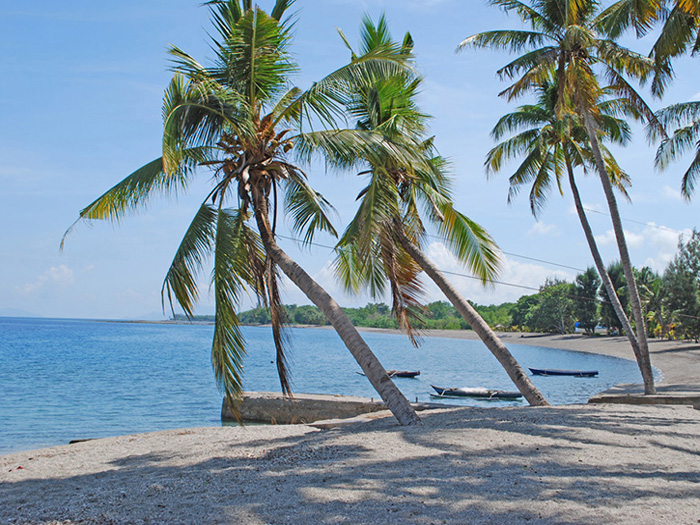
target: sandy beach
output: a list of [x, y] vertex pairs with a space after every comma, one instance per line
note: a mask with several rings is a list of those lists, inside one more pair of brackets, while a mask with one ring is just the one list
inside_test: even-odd
[[[253, 524], [360, 523], [649, 523], [700, 524], [700, 411], [686, 406], [576, 405], [542, 408], [448, 408], [422, 412], [423, 427], [402, 428], [389, 416], [327, 431], [305, 425], [196, 428], [117, 437], [0, 456], [0, 523], [249, 523]], [[660, 389], [697, 391], [700, 380], [700, 352], [697, 344], [653, 341], [652, 362], [664, 373]], [[531, 344], [602, 353], [628, 358], [631, 353], [623, 338], [588, 338], [580, 336], [526, 336], [505, 333], [505, 343]], [[430, 335], [471, 338], [471, 332], [446, 332]]]

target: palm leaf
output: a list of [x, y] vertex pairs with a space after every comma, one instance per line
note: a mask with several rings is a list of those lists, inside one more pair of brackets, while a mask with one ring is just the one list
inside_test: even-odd
[[468, 47], [481, 48], [492, 48], [505, 50], [516, 52], [554, 40], [549, 34], [536, 31], [512, 30], [496, 30], [479, 33], [471, 36], [465, 39], [458, 45], [457, 50], [460, 51]]
[[216, 381], [219, 388], [234, 406], [240, 401], [242, 394], [242, 382], [243, 362], [245, 355], [245, 341], [240, 329], [240, 321], [236, 312], [244, 284], [248, 280], [245, 276], [250, 273], [250, 269], [242, 263], [239, 232], [244, 216], [234, 211], [219, 209], [216, 228], [214, 267], [212, 276], [216, 307], [214, 333], [211, 358]]
[[307, 183], [305, 176], [295, 169], [287, 169], [288, 174], [285, 197], [285, 210], [292, 217], [294, 232], [304, 231], [303, 242], [306, 246], [312, 242], [315, 234], [318, 230], [327, 232], [337, 238], [337, 233], [328, 217], [329, 212], [335, 211], [327, 200]]
[[166, 296], [174, 313], [172, 298], [173, 294], [187, 316], [191, 318], [194, 314], [193, 307], [198, 298], [196, 276], [202, 265], [203, 260], [210, 254], [213, 246], [218, 216], [216, 208], [204, 203], [196, 214], [180, 244], [165, 278], [161, 293], [164, 310]]
[[158, 192], [164, 195], [187, 187], [195, 166], [206, 159], [208, 153], [206, 148], [192, 148], [181, 151], [181, 161], [176, 171], [166, 172], [163, 167], [163, 159], [159, 158], [138, 169], [106, 192], [79, 212], [79, 218], [67, 229], [62, 238], [60, 245], [62, 250], [67, 237], [81, 220], [99, 220], [120, 221], [124, 215], [145, 205], [147, 200], [152, 197], [154, 193]]

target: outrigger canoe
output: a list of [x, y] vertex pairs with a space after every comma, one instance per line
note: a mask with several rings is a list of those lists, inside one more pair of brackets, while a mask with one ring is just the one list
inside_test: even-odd
[[522, 397], [522, 393], [518, 392], [498, 390], [483, 388], [444, 388], [431, 385], [431, 387], [438, 393], [433, 397], [470, 397], [490, 399], [517, 399]]
[[[397, 377], [400, 378], [414, 378], [419, 375], [420, 375], [420, 371], [414, 371], [392, 370], [387, 370], [387, 375], [391, 378]], [[365, 374], [361, 372], [356, 372], [360, 375], [364, 376]]]
[[581, 370], [569, 370], [549, 369], [545, 369], [529, 368], [529, 369], [533, 375], [550, 376], [564, 376], [587, 377], [593, 377], [600, 373], [596, 370], [591, 370], [587, 371]]

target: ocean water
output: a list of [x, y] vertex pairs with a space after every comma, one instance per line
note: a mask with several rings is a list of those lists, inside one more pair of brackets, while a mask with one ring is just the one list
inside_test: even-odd
[[[221, 396], [216, 387], [210, 361], [212, 325], [130, 323], [53, 319], [0, 318], [0, 454], [66, 443], [73, 439], [85, 439], [185, 427], [220, 425]], [[427, 337], [419, 348], [414, 348], [405, 336], [379, 333], [363, 333], [364, 338], [387, 369], [421, 370], [417, 379], [394, 379], [409, 400], [430, 401], [479, 406], [525, 405], [525, 401], [437, 400], [431, 397], [431, 384], [450, 387], [465, 386], [516, 390], [501, 367], [481, 342]], [[357, 373], [361, 370], [333, 330], [290, 328], [292, 347], [290, 359], [294, 392], [354, 395], [378, 398], [367, 379]], [[585, 403], [590, 396], [619, 383], [640, 381], [636, 363], [627, 360], [509, 343], [509, 348], [523, 367], [600, 370], [597, 378], [536, 377], [531, 378], [552, 404]], [[245, 364], [245, 389], [260, 391], [280, 391], [274, 361], [275, 353], [269, 327], [244, 327], [249, 352]]]

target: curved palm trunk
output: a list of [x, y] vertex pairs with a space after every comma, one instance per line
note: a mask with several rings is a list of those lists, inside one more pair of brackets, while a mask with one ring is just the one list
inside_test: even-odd
[[267, 216], [267, 206], [264, 196], [255, 191], [255, 215], [266, 252], [282, 270], [297, 286], [325, 315], [357, 362], [372, 385], [401, 425], [421, 425], [420, 419], [409, 402], [387, 375], [386, 371], [344, 312], [332, 297], [277, 245], [272, 235]]
[[407, 238], [401, 228], [396, 228], [399, 241], [404, 249], [437, 285], [463, 318], [473, 329], [503, 367], [513, 382], [529, 403], [534, 406], [549, 406], [548, 402], [536, 387], [504, 344], [475, 310], [461, 295], [443, 275], [437, 267], [426, 257], [424, 253]]
[[597, 269], [616, 315], [620, 321], [631, 345], [637, 362], [643, 376], [644, 372], [641, 362], [639, 344], [612, 282], [610, 279], [599, 251], [591, 228], [584, 211], [579, 192], [576, 184], [572, 167], [567, 158], [566, 160], [570, 186], [572, 191], [577, 213]]
[[636, 332], [639, 349], [638, 362], [642, 373], [645, 394], [655, 394], [656, 392], [649, 353], [646, 331], [646, 325], [642, 312], [641, 302], [633, 272], [619, 212], [611, 183], [602, 156], [597, 138], [596, 128], [588, 112], [584, 112], [584, 120], [594, 156], [598, 173], [603, 187], [611, 217], [617, 243], [630, 297], [636, 328]]

